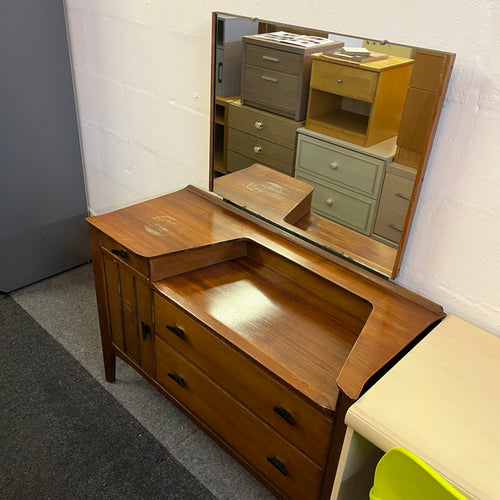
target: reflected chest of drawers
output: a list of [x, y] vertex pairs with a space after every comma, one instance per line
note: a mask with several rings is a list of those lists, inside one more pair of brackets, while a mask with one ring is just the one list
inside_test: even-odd
[[244, 36], [243, 38], [242, 82], [241, 89], [241, 99], [244, 104], [272, 112], [299, 121], [305, 119], [311, 69], [311, 54], [327, 50], [335, 50], [341, 47], [344, 43], [335, 41], [312, 47], [303, 47], [296, 45], [284, 43], [254, 35]]
[[374, 232], [373, 237], [392, 246], [398, 246], [401, 236], [405, 223], [414, 186], [416, 174], [416, 169], [400, 164], [391, 162], [387, 166], [374, 228]]
[[227, 154], [227, 169], [229, 173], [248, 167], [257, 162], [293, 177], [294, 168], [297, 128], [303, 125], [305, 121], [299, 122], [271, 113], [237, 103], [231, 103], [229, 106]]
[[371, 148], [364, 148], [302, 128], [298, 132], [295, 177], [314, 186], [312, 208], [316, 213], [366, 235], [372, 235], [386, 164], [393, 158], [395, 150], [395, 138]]

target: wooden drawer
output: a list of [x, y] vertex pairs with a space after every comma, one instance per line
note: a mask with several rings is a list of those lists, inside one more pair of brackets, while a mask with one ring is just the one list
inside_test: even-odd
[[296, 170], [306, 170], [305, 174], [311, 174], [318, 176], [369, 197], [378, 198], [384, 173], [384, 161], [380, 159], [366, 155], [307, 136], [299, 134], [297, 147]]
[[373, 102], [374, 100], [379, 75], [375, 72], [328, 62], [315, 60], [312, 66], [311, 79], [311, 87], [318, 90], [350, 98], [367, 102]]
[[102, 233], [99, 236], [99, 243], [101, 248], [115, 261], [120, 262], [129, 266], [139, 273], [146, 277], [149, 277], [149, 265], [148, 261], [149, 260], [135, 254], [125, 247], [106, 235]]
[[242, 105], [232, 104], [229, 107], [228, 126], [254, 136], [265, 138], [267, 141], [276, 143], [295, 150], [296, 138], [296, 131], [298, 127], [302, 126], [304, 122], [299, 122], [270, 113]]
[[[157, 380], [176, 399], [211, 428], [224, 441], [291, 499], [318, 498], [322, 477], [322, 470], [304, 455], [223, 390], [183, 357], [164, 343], [158, 339], [156, 348]], [[283, 468], [281, 473], [270, 461], [278, 459]]]
[[[293, 444], [321, 466], [325, 463], [332, 429], [332, 421], [259, 367], [243, 355], [237, 352], [233, 348], [165, 299], [155, 294], [154, 302], [155, 318], [155, 328], [157, 335], [174, 347], [212, 377], [215, 381], [247, 406]], [[286, 411], [291, 417], [286, 420]]]
[[245, 103], [252, 105], [260, 105], [274, 110], [278, 110], [287, 115], [293, 118], [296, 109], [299, 89], [299, 78], [296, 76], [269, 69], [246, 65], [244, 71], [243, 86], [245, 90]]
[[278, 170], [286, 172], [293, 172], [295, 150], [268, 141], [242, 132], [235, 129], [229, 128], [228, 139], [228, 149], [250, 158], [255, 162], [274, 166]]
[[245, 44], [245, 63], [251, 65], [273, 70], [297, 76], [299, 75], [303, 64], [303, 58], [301, 54], [288, 52], [281, 50], [248, 44]]
[[314, 187], [312, 202], [312, 207], [315, 212], [329, 219], [367, 235], [371, 235], [377, 206], [377, 200], [360, 195], [339, 186], [327, 185], [320, 184], [317, 180], [307, 176], [304, 176], [302, 170], [296, 171], [295, 176], [298, 179], [308, 183]]
[[380, 205], [377, 216], [374, 229], [374, 233], [387, 239], [395, 243], [399, 243], [407, 214], [406, 211], [402, 212], [387, 206]]

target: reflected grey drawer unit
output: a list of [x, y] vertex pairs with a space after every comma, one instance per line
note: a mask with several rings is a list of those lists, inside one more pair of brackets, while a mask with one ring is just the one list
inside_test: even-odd
[[298, 135], [295, 171], [295, 177], [310, 184], [314, 187], [312, 207], [316, 213], [366, 235], [372, 235], [386, 164], [393, 156], [367, 154], [368, 148], [363, 148], [300, 128]]
[[279, 42], [253, 35], [243, 37], [243, 48], [241, 98], [242, 103], [251, 106], [278, 114], [299, 121], [305, 120], [311, 68], [311, 54], [324, 51], [330, 51], [340, 48], [344, 43], [335, 41], [315, 47], [305, 47]]
[[409, 206], [409, 202], [412, 196], [416, 174], [416, 169], [396, 163], [389, 163], [386, 170], [379, 206], [376, 218], [373, 237], [377, 239], [393, 246], [397, 246], [399, 244], [402, 232], [404, 227]]

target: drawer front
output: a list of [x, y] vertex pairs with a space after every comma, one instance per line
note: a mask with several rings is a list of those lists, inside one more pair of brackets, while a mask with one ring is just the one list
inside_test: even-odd
[[387, 173], [385, 176], [381, 197], [381, 204], [389, 207], [394, 210], [406, 213], [408, 209], [414, 186], [414, 182], [411, 180]]
[[406, 217], [406, 212], [397, 211], [390, 207], [381, 205], [378, 212], [373, 232], [395, 243], [399, 243], [400, 241]]
[[[232, 151], [228, 150], [227, 155], [227, 172], [230, 173], [238, 171], [247, 168], [256, 163], [254, 159], [240, 154]], [[269, 166], [268, 164], [264, 166]]]
[[261, 137], [268, 141], [287, 147], [291, 149], [295, 149], [296, 139], [296, 131], [298, 127], [302, 126], [304, 122], [300, 122], [275, 115], [257, 109], [239, 105], [229, 105], [228, 126], [256, 137]]
[[[183, 405], [204, 422], [231, 447], [290, 498], [299, 499], [318, 498], [322, 475], [322, 470], [304, 455], [223, 390], [183, 357], [160, 340], [157, 340], [156, 355], [158, 382]], [[270, 462], [275, 461], [276, 466]]]
[[[228, 150], [227, 155], [227, 168], [228, 174], [248, 167], [256, 163], [254, 159], [240, 154], [230, 150]], [[294, 173], [293, 167], [293, 163], [289, 165], [287, 170], [282, 170], [273, 165], [262, 163], [264, 162], [260, 161], [258, 163], [268, 167], [285, 174], [293, 177]]]
[[320, 184], [315, 180], [310, 177], [302, 175], [302, 171], [296, 171], [295, 177], [298, 179], [308, 183], [314, 187], [312, 202], [312, 207], [315, 212], [329, 219], [351, 228], [366, 235], [370, 235], [372, 231], [377, 205], [377, 201], [352, 192], [340, 187], [327, 186]]
[[299, 94], [299, 78], [295, 76], [268, 69], [258, 67], [250, 65], [246, 65], [244, 70], [243, 89], [244, 103], [250, 103], [253, 105], [260, 105], [266, 109], [291, 115], [294, 115], [298, 100]]
[[350, 98], [367, 102], [374, 102], [378, 79], [378, 73], [366, 70], [323, 61], [314, 60], [312, 65], [311, 80], [311, 87], [326, 92], [339, 95]]
[[[155, 312], [155, 328], [157, 335], [180, 352], [212, 377], [219, 384], [241, 401], [260, 417], [318, 464], [323, 465], [326, 459], [332, 426], [331, 420], [313, 408], [308, 403], [265, 372], [243, 355], [234, 350], [227, 344], [163, 298], [155, 294], [154, 304]], [[182, 333], [176, 332], [177, 327]]]
[[378, 198], [384, 173], [384, 161], [370, 156], [361, 154], [342, 147], [331, 144], [299, 134], [298, 138], [296, 168], [305, 170], [314, 175], [320, 176], [331, 182], [337, 183], [343, 187], [354, 190], [363, 195]]
[[293, 172], [295, 150], [276, 144], [255, 136], [244, 133], [235, 129], [229, 128], [228, 135], [228, 150], [233, 151], [245, 156], [253, 159], [257, 163], [272, 165], [277, 169], [284, 172]]
[[303, 59], [302, 55], [288, 52], [281, 50], [259, 46], [247, 43], [245, 46], [245, 64], [256, 66], [297, 76], [300, 75], [303, 63]]
[[101, 248], [105, 250], [115, 261], [123, 263], [131, 267], [145, 277], [149, 277], [149, 264], [148, 259], [142, 257], [135, 254], [122, 245], [106, 235], [101, 233], [99, 239]]

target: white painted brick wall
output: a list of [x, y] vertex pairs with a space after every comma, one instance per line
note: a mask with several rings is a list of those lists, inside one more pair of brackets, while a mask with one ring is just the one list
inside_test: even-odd
[[298, 0], [275, 0], [271, 2], [232, 0], [187, 0], [180, 2], [161, 0], [66, 0], [67, 14], [81, 128], [90, 209], [97, 214], [193, 184], [204, 188], [208, 186], [210, 50], [211, 10], [285, 21], [290, 23], [455, 52], [457, 59], [407, 252], [398, 283], [443, 305], [446, 310], [500, 335], [500, 205], [498, 201], [500, 186], [500, 66], [497, 62], [500, 33], [499, 3], [494, 0], [423, 0], [419, 2], [347, 0], [303, 2]]

